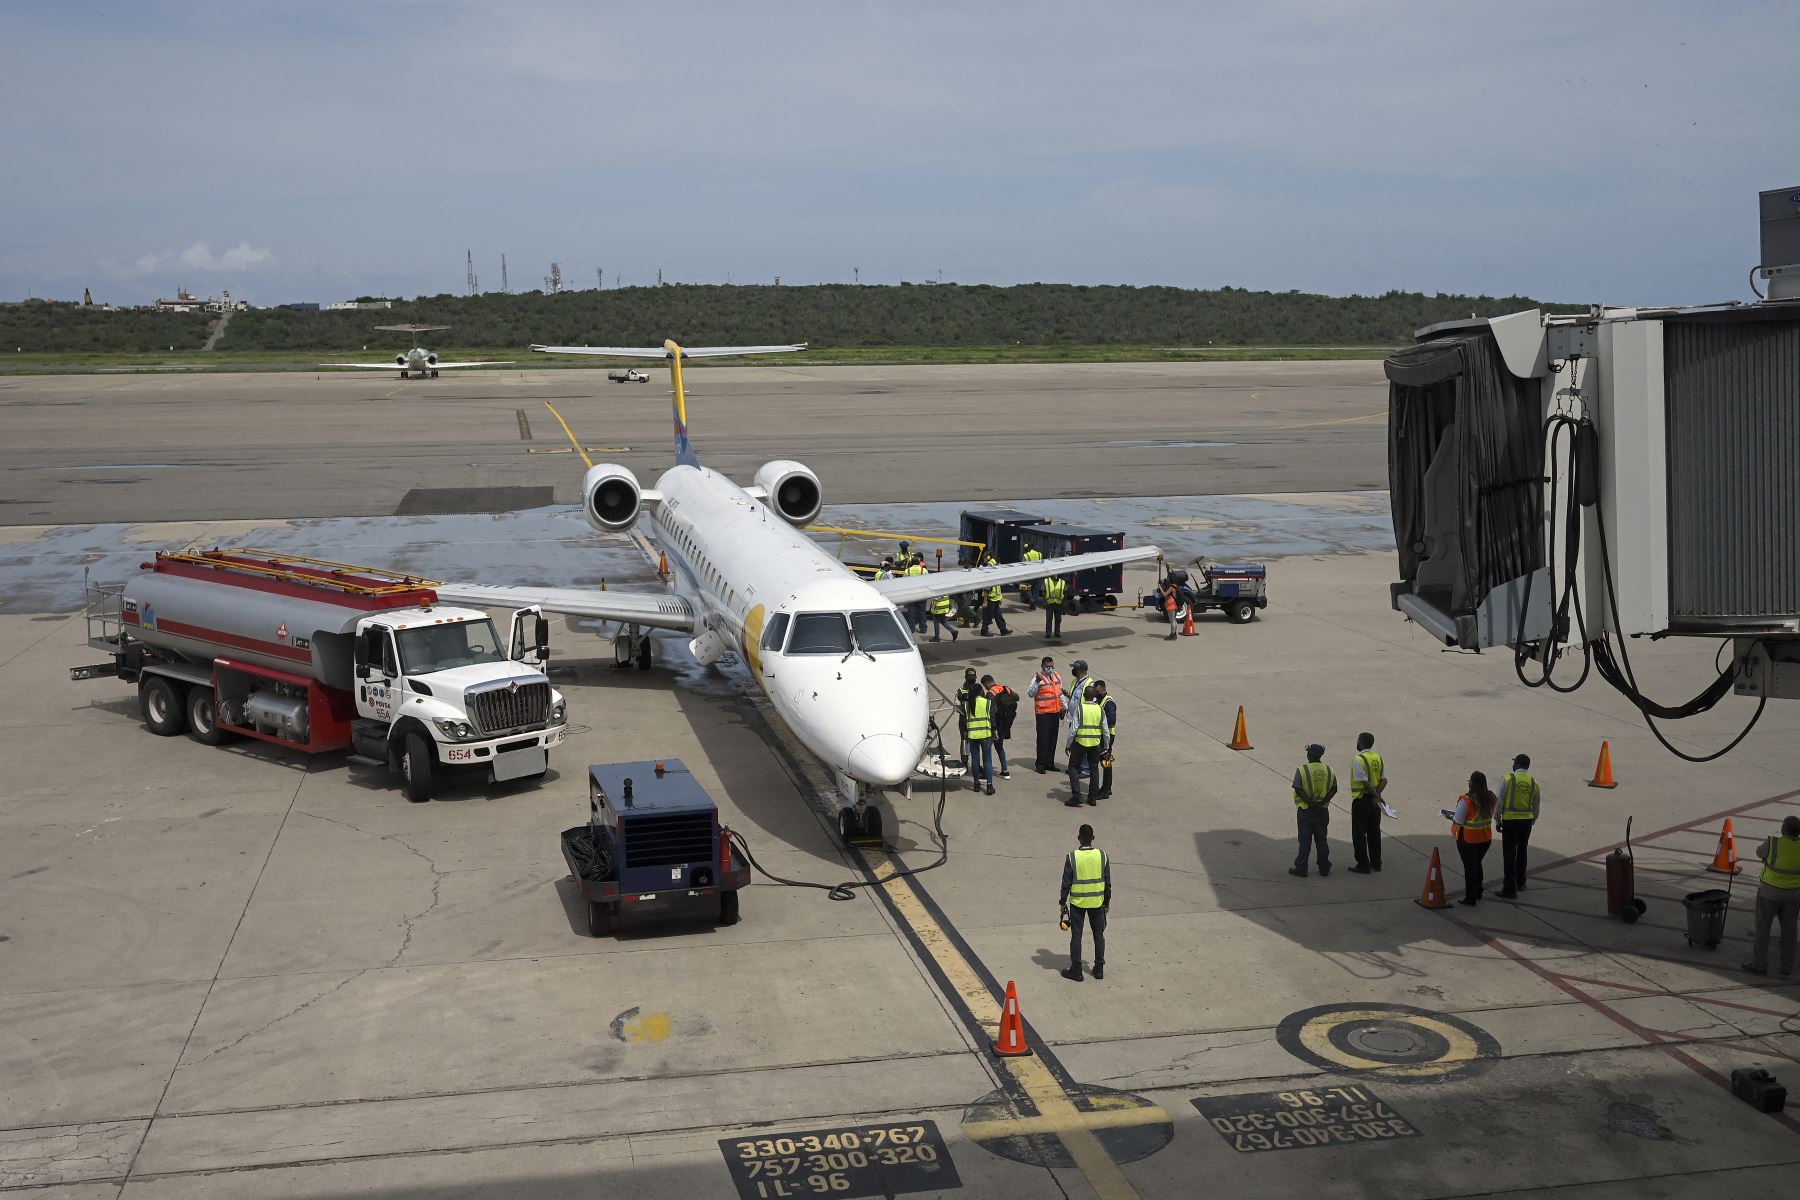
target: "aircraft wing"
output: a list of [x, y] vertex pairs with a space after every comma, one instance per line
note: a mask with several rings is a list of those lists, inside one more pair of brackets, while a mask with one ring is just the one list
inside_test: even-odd
[[[667, 359], [670, 353], [663, 348], [623, 347], [556, 346], [532, 344], [529, 349], [537, 352], [559, 354], [589, 355], [609, 357]], [[699, 347], [682, 347], [683, 358], [694, 358], [793, 352], [804, 351], [808, 346], [804, 343], [786, 345]]]
[[382, 370], [391, 372], [401, 369], [401, 365], [390, 360], [384, 363], [328, 363], [316, 364], [321, 367], [338, 368], [347, 368], [373, 370]]
[[552, 612], [638, 625], [642, 627], [694, 632], [697, 617], [687, 600], [673, 594], [589, 589], [444, 583], [433, 587], [443, 601], [513, 609], [536, 606]]
[[453, 368], [460, 368], [493, 365], [514, 365], [514, 360], [480, 360], [478, 361], [440, 362], [433, 364], [427, 364], [427, 368], [437, 370]]
[[1031, 563], [1022, 562], [994, 567], [959, 568], [916, 576], [900, 576], [869, 582], [894, 604], [903, 604], [995, 586], [1009, 586], [1052, 576], [1069, 575], [1088, 568], [1155, 559], [1161, 555], [1157, 546], [1150, 545], [1045, 559]]

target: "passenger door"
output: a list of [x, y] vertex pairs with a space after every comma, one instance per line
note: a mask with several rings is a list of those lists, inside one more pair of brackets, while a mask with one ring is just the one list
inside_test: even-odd
[[363, 627], [358, 633], [354, 658], [357, 710], [359, 716], [391, 723], [399, 701], [400, 671], [391, 631], [386, 625], [372, 624]]

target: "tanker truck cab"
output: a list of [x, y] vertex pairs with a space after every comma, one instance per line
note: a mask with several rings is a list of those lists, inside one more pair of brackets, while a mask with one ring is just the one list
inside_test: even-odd
[[352, 731], [355, 752], [398, 768], [410, 799], [429, 798], [434, 769], [486, 769], [495, 783], [544, 775], [549, 749], [561, 743], [566, 732], [566, 703], [537, 668], [548, 660], [548, 624], [536, 608], [513, 613], [512, 635], [504, 652], [494, 622], [482, 611], [442, 606], [387, 611], [357, 624], [354, 658], [356, 719]]
[[566, 738], [566, 705], [543, 672], [548, 662], [548, 623], [536, 608], [514, 612], [505, 642], [486, 611], [439, 604], [432, 580], [259, 550], [210, 550], [160, 553], [124, 584], [89, 587], [88, 644], [111, 655], [110, 664], [72, 669], [74, 679], [110, 676], [137, 684], [145, 725], [158, 736], [186, 733], [209, 746], [240, 736], [311, 753], [348, 750], [398, 770], [409, 800], [428, 801], [438, 774], [463, 770], [485, 772], [496, 782], [539, 778], [548, 770], [548, 752]]

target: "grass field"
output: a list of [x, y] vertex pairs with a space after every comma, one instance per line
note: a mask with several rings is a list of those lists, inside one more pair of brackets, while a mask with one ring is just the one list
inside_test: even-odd
[[[835, 364], [885, 365], [1027, 363], [1104, 363], [1158, 361], [1230, 361], [1380, 359], [1392, 348], [1375, 346], [1216, 346], [1192, 347], [1106, 346], [930, 346], [855, 348], [815, 347], [797, 356], [708, 360], [728, 365]], [[399, 350], [354, 350], [300, 354], [292, 351], [180, 351], [157, 353], [18, 352], [0, 355], [0, 374], [92, 373], [114, 371], [317, 371], [321, 362], [381, 361]], [[516, 348], [450, 348], [436, 350], [444, 361], [513, 359], [520, 369], [594, 368], [626, 363], [593, 357], [540, 355]]]

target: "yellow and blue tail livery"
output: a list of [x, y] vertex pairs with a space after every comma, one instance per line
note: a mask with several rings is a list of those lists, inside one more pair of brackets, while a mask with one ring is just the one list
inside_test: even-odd
[[659, 348], [530, 345], [534, 352], [624, 358], [665, 358], [670, 362], [676, 464], [698, 466], [698, 460], [689, 440], [681, 362], [687, 359], [742, 356], [805, 351], [806, 343], [782, 345], [746, 346], [683, 347], [670, 338]]

